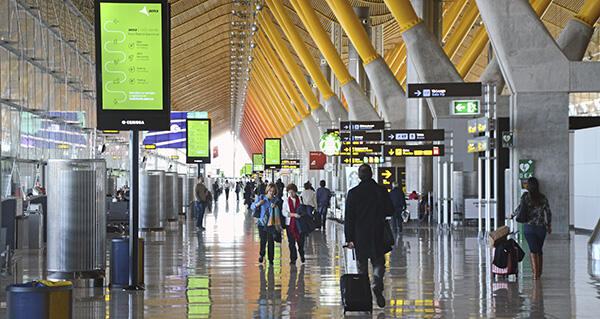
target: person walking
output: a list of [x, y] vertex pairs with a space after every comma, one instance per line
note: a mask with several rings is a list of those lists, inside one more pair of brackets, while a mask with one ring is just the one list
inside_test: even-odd
[[330, 201], [332, 194], [330, 190], [326, 188], [326, 184], [325, 180], [320, 180], [320, 187], [316, 190], [317, 210], [321, 217], [322, 221], [322, 225], [317, 225], [320, 227], [322, 226], [323, 230], [325, 230], [326, 223], [328, 210], [330, 206]]
[[402, 231], [403, 227], [403, 223], [402, 214], [406, 208], [406, 202], [405, 195], [403, 191], [399, 186], [398, 182], [392, 182], [392, 189], [389, 194], [394, 207], [394, 211], [392, 217], [392, 224], [394, 232], [397, 236]]
[[204, 230], [206, 229], [202, 226], [203, 222], [204, 214], [207, 204], [209, 191], [204, 184], [204, 180], [203, 177], [199, 177], [198, 182], [194, 188], [194, 192], [196, 201], [195, 200], [196, 216], [197, 220], [196, 221], [196, 230]]
[[225, 183], [224, 189], [225, 188], [226, 201], [228, 201], [230, 189], [230, 182], [226, 180]]
[[215, 180], [212, 186], [213, 192], [214, 201], [217, 202], [218, 200], [219, 194], [220, 196], [219, 190], [220, 192], [220, 187], [218, 181], [219, 180]]
[[290, 253], [290, 265], [296, 265], [298, 253], [303, 264], [305, 261], [305, 255], [304, 246], [307, 234], [301, 234], [299, 230], [296, 226], [296, 219], [301, 217], [296, 211], [300, 205], [300, 199], [297, 195], [298, 190], [296, 184], [289, 184], [286, 188], [288, 196], [283, 201], [283, 205], [282, 214], [285, 218], [286, 230]]
[[372, 171], [370, 165], [364, 164], [358, 168], [359, 185], [353, 188], [348, 192], [345, 207], [344, 231], [347, 248], [355, 248], [358, 270], [362, 274], [368, 274], [368, 262], [369, 258], [373, 267], [372, 287], [378, 306], [384, 309], [385, 305], [383, 278], [385, 270], [385, 254], [392, 250], [384, 241], [384, 229], [387, 216], [391, 216], [394, 208], [386, 189], [376, 183], [372, 178]]
[[[530, 256], [532, 268], [532, 278], [536, 280], [540, 278], [542, 274], [543, 264], [543, 257], [542, 248], [545, 240], [546, 234], [551, 234], [552, 230], [551, 226], [552, 216], [548, 201], [545, 195], [540, 192], [539, 183], [535, 177], [532, 177], [527, 180], [526, 185], [527, 192], [521, 198], [518, 210], [524, 210], [526, 213], [526, 221], [523, 228], [524, 236], [527, 241], [530, 251]], [[516, 215], [514, 212], [510, 219], [514, 218]]]
[[266, 195], [257, 195], [255, 202], [250, 206], [253, 211], [259, 210], [258, 211], [255, 216], [257, 216], [257, 226], [259, 231], [260, 243], [260, 256], [258, 260], [261, 264], [264, 260], [264, 256], [268, 247], [268, 259], [270, 264], [273, 264], [274, 256], [274, 239], [273, 234], [268, 231], [268, 227], [267, 225], [269, 217], [269, 207], [276, 207], [278, 199], [277, 196], [277, 187], [273, 184], [269, 184], [266, 188]]
[[309, 206], [312, 210], [315, 227], [320, 229], [321, 225], [320, 216], [316, 211], [318, 204], [317, 206], [316, 194], [310, 182], [306, 182], [304, 185], [304, 189], [301, 194], [301, 199], [303, 204]]
[[235, 187], [236, 196], [236, 200], [239, 201], [239, 194], [242, 188], [242, 183], [241, 181], [237, 181]]

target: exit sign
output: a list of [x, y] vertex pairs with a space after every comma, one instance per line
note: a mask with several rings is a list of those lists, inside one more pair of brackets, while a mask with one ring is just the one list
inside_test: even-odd
[[480, 114], [480, 100], [453, 100], [450, 105], [451, 109], [450, 111], [452, 115], [476, 115]]

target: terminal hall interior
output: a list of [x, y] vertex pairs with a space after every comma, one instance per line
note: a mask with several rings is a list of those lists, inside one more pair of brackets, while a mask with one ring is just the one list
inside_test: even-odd
[[525, 318], [598, 318], [600, 301], [600, 0], [0, 0], [0, 318]]

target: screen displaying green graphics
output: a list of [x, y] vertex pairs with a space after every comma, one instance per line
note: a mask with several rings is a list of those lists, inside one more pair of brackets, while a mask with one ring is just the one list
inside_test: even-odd
[[264, 171], [263, 156], [263, 154], [258, 153], [254, 153], [252, 158], [253, 160], [253, 172], [260, 172]]
[[186, 119], [187, 128], [186, 135], [187, 136], [186, 147], [187, 163], [210, 163], [211, 159], [210, 152], [211, 124], [211, 119]]
[[[95, 7], [96, 11], [95, 29], [96, 37], [96, 62], [99, 121], [98, 125], [104, 128], [117, 129], [120, 123], [120, 129], [132, 128], [142, 130], [151, 129], [146, 125], [152, 125], [163, 116], [167, 116], [164, 128], [168, 128], [169, 118], [168, 113], [170, 100], [169, 96], [170, 31], [168, 5], [166, 0], [126, 1], [98, 0]], [[167, 109], [166, 115], [162, 112]]]
[[281, 139], [277, 138], [265, 138], [264, 141], [264, 160], [265, 160], [264, 164], [266, 169], [277, 169], [281, 168]]
[[244, 165], [244, 175], [248, 175], [248, 176], [252, 175], [252, 164], [250, 163]]

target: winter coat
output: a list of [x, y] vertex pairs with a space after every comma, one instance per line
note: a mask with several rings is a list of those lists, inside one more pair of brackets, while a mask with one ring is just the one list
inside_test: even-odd
[[386, 189], [376, 183], [372, 178], [365, 181], [361, 181], [358, 186], [351, 189], [348, 193], [345, 205], [344, 229], [346, 242], [353, 242], [355, 247], [356, 253], [358, 259], [373, 258], [381, 257], [390, 250], [384, 243], [383, 236], [384, 232], [385, 220], [387, 216], [392, 216], [393, 210], [393, 205]]
[[317, 203], [315, 191], [308, 189], [309, 190], [304, 190], [301, 195], [302, 201], [303, 204], [311, 206], [316, 210], [317, 206]]
[[391, 190], [389, 194], [394, 207], [395, 212], [400, 213], [406, 208], [406, 202], [404, 192], [398, 187], [396, 187]]

